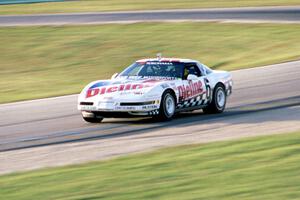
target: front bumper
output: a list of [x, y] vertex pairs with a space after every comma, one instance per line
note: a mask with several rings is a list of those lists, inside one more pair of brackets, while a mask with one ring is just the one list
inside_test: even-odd
[[78, 103], [78, 110], [82, 111], [95, 112], [128, 112], [135, 113], [138, 115], [140, 113], [146, 113], [151, 111], [158, 110], [160, 106], [160, 100], [152, 100], [153, 101], [132, 102], [134, 101], [128, 102], [107, 101], [92, 102], [88, 102], [82, 101]]

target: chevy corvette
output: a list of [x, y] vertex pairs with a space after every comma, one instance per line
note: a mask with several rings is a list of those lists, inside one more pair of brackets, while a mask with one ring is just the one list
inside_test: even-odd
[[108, 80], [98, 80], [90, 83], [83, 89], [78, 98], [78, 108], [81, 112], [84, 120], [91, 123], [101, 122], [104, 118], [117, 117], [131, 117], [135, 116], [140, 117], [152, 117], [158, 120], [163, 121], [170, 120], [178, 112], [190, 111], [202, 109], [204, 113], [222, 113], [225, 109], [227, 98], [232, 92], [233, 83], [231, 74], [225, 71], [213, 70], [198, 61], [189, 59], [165, 58], [159, 56], [156, 58], [139, 60], [135, 62], [120, 73], [116, 73]]

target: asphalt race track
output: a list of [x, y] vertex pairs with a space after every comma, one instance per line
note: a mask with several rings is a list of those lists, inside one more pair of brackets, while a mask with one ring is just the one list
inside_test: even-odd
[[200, 111], [181, 114], [169, 122], [154, 122], [150, 119], [106, 119], [100, 124], [88, 124], [83, 121], [79, 112], [76, 107], [76, 101], [77, 95], [73, 95], [54, 98], [36, 100], [0, 105], [0, 172], [4, 173], [16, 170], [32, 169], [42, 167], [84, 162], [89, 160], [102, 159], [129, 153], [144, 151], [170, 145], [216, 141], [263, 134], [283, 133], [287, 131], [300, 130], [300, 61], [286, 63], [269, 66], [236, 71], [232, 72], [234, 79], [234, 93], [228, 100], [226, 113], [214, 115], [205, 115]]
[[21, 26], [44, 25], [55, 25], [78, 24], [94, 24], [117, 23], [149, 22], [162, 21], [226, 21], [235, 22], [233, 21], [242, 22], [279, 22], [300, 23], [300, 7], [254, 7], [252, 8], [230, 8], [208, 9], [195, 9], [173, 10], [159, 10], [115, 12], [82, 13], [58, 14], [21, 15], [16, 15], [0, 16], [0, 26]]
[[81, 115], [77, 108], [77, 95], [29, 101], [0, 105], [0, 151], [28, 147], [37, 146], [55, 143], [63, 143], [71, 141], [80, 141], [91, 138], [92, 139], [122, 136], [129, 133], [144, 131], [149, 131], [178, 124], [184, 124], [193, 121], [197, 123], [202, 121], [224, 116], [230, 117], [230, 116], [246, 114], [249, 112], [257, 112], [263, 109], [270, 109], [278, 107], [300, 105], [300, 61], [276, 65], [270, 67], [256, 68], [245, 70], [241, 70], [233, 72], [234, 82], [234, 91], [233, 95], [229, 97], [226, 112], [220, 115], [205, 115], [201, 113], [187, 113], [177, 117], [172, 122], [156, 123], [149, 119], [106, 119], [100, 124], [87, 124], [81, 119]]

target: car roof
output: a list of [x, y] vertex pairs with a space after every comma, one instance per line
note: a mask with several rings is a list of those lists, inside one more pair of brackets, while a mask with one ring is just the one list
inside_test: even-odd
[[195, 60], [190, 59], [174, 58], [167, 58], [161, 57], [163, 58], [149, 58], [137, 60], [136, 62], [178, 62], [183, 63], [200, 62]]

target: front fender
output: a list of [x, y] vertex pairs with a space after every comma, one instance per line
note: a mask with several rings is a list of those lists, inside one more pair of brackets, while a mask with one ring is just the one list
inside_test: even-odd
[[176, 86], [174, 84], [173, 88], [172, 85], [168, 83], [163, 83], [158, 85], [157, 85], [149, 90], [147, 93], [147, 97], [159, 98], [161, 99], [163, 94], [164, 94], [165, 91], [169, 90], [173, 91], [174, 95], [175, 95], [176, 101], [177, 103], [179, 100], [179, 92]]

